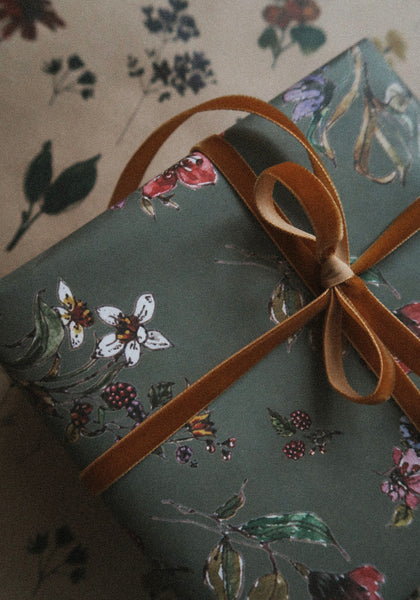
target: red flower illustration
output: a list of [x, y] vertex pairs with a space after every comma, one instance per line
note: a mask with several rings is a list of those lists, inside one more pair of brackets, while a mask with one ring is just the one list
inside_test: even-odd
[[143, 196], [150, 200], [156, 198], [163, 196], [171, 192], [179, 182], [191, 189], [195, 190], [207, 185], [215, 184], [217, 180], [217, 173], [209, 159], [199, 152], [195, 152], [168, 169], [162, 174], [156, 177], [142, 187]]
[[378, 592], [380, 585], [386, 581], [384, 577], [375, 567], [368, 565], [362, 565], [354, 570], [344, 574], [340, 574], [321, 572], [310, 572], [308, 576], [308, 589], [311, 594], [313, 600], [382, 600], [382, 596]]
[[3, 40], [8, 38], [18, 29], [20, 29], [22, 38], [29, 40], [35, 40], [37, 36], [36, 25], [37, 21], [42, 23], [50, 29], [54, 31], [59, 27], [64, 27], [65, 23], [56, 13], [51, 6], [50, 0], [0, 0], [0, 20], [7, 19], [7, 23], [4, 26], [1, 35]]
[[197, 415], [186, 424], [186, 426], [190, 431], [195, 438], [206, 437], [210, 437], [216, 435], [216, 430], [213, 423], [210, 419], [211, 413], [209, 412], [202, 413], [204, 414]]
[[416, 508], [420, 501], [420, 458], [412, 447], [404, 453], [400, 448], [395, 447], [393, 451], [393, 459], [395, 466], [387, 474], [388, 480], [383, 482], [381, 486], [381, 490], [390, 497], [393, 502], [403, 501], [408, 507], [412, 509]]
[[271, 25], [279, 27], [281, 29], [286, 29], [292, 21], [296, 21], [300, 24], [317, 19], [320, 13], [320, 10], [315, 0], [287, 0], [283, 6], [273, 5], [269, 5], [264, 9], [263, 14], [264, 19]]

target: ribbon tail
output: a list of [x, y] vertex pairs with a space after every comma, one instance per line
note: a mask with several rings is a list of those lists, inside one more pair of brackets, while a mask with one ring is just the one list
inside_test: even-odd
[[355, 273], [359, 274], [370, 268], [391, 253], [419, 230], [420, 226], [420, 196], [396, 218], [389, 226], [361, 256], [353, 263], [352, 268]]

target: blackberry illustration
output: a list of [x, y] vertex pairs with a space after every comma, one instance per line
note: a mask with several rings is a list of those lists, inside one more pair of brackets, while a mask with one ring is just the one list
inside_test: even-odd
[[117, 382], [109, 385], [102, 394], [101, 396], [110, 408], [117, 409], [130, 406], [137, 396], [137, 391], [131, 384], [124, 382]]
[[132, 400], [129, 405], [127, 409], [127, 415], [137, 423], [141, 423], [148, 417], [141, 402], [137, 400]]
[[89, 420], [89, 416], [88, 415], [92, 412], [93, 408], [92, 404], [85, 402], [77, 402], [73, 407], [71, 414], [71, 421], [76, 427], [80, 427], [87, 424]]
[[304, 456], [305, 452], [305, 443], [300, 440], [293, 440], [284, 446], [283, 451], [286, 455], [288, 459], [298, 460]]
[[309, 429], [312, 423], [310, 416], [302, 410], [299, 409], [294, 411], [290, 415], [290, 420], [296, 428], [302, 431]]
[[188, 463], [193, 455], [193, 451], [191, 447], [184, 445], [177, 447], [176, 454], [176, 459], [179, 463], [184, 464]]

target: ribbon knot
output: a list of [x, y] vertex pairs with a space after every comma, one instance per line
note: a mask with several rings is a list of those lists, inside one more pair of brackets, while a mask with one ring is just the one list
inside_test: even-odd
[[[336, 188], [315, 151], [295, 124], [274, 107], [262, 101], [245, 96], [226, 96], [205, 102], [172, 118], [155, 131], [136, 152], [120, 177], [111, 204], [118, 203], [137, 187], [148, 165], [161, 145], [176, 128], [195, 113], [217, 109], [240, 110], [253, 113], [268, 119], [291, 135], [305, 148], [312, 166], [313, 173], [298, 164], [287, 162], [272, 166], [257, 177], [237, 151], [221, 136], [211, 136], [194, 148], [204, 153], [225, 176], [287, 260], [315, 297], [310, 303], [224, 361], [191, 385], [109, 449], [82, 472], [82, 479], [93, 494], [101, 493], [205, 408], [219, 395], [275, 348], [320, 313], [324, 313], [324, 357], [327, 376], [333, 388], [353, 402], [376, 405], [388, 399], [391, 394], [420, 431], [420, 392], [397, 363], [395, 356], [420, 377], [420, 340], [377, 300], [358, 275], [376, 264], [420, 229], [420, 198], [411, 204], [350, 268], [347, 232], [343, 210]], [[342, 361], [342, 339], [343, 333], [377, 377], [376, 389], [365, 395], [359, 394], [347, 380]], [[273, 198], [273, 188], [277, 181], [290, 190], [305, 211], [312, 225], [313, 234], [293, 226]]]
[[336, 286], [346, 281], [355, 275], [351, 267], [334, 253], [327, 257], [321, 264], [321, 284], [326, 289]]

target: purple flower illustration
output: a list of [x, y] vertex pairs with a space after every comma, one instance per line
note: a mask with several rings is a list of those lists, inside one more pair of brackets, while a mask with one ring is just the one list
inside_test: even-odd
[[322, 72], [319, 71], [306, 77], [298, 82], [286, 91], [283, 95], [283, 102], [296, 102], [291, 119], [296, 122], [305, 117], [310, 117], [317, 116], [331, 101], [334, 89], [334, 84], [324, 76]]

